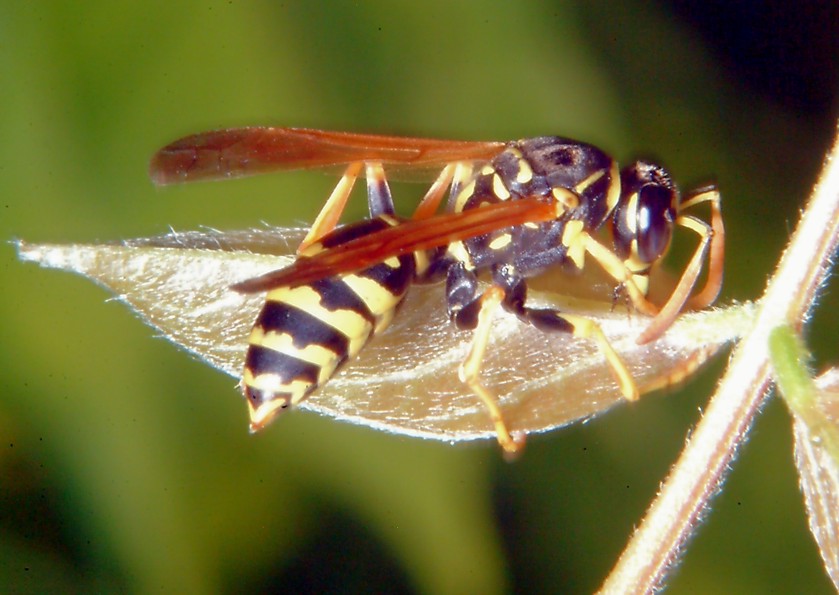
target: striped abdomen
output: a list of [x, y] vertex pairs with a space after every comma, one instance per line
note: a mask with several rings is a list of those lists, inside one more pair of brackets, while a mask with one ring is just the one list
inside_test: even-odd
[[[252, 432], [261, 429], [281, 411], [298, 403], [327, 381], [350, 358], [356, 355], [372, 336], [386, 328], [416, 275], [428, 267], [423, 253], [418, 253], [389, 259], [357, 273], [328, 277], [313, 283], [294, 287], [283, 286], [271, 290], [253, 328], [249, 341], [242, 381], [243, 389], [249, 407]], [[353, 238], [397, 224], [398, 220], [392, 217], [380, 217], [338, 229], [323, 238], [308, 254], [344, 243]]]

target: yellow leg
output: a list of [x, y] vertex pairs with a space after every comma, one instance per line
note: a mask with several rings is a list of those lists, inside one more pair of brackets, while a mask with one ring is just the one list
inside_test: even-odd
[[443, 169], [438, 177], [429, 189], [424, 197], [414, 212], [412, 218], [416, 220], [428, 218], [435, 214], [441, 201], [446, 189], [452, 181], [455, 170], [455, 164], [449, 164]]
[[[693, 216], [679, 215], [676, 219], [675, 224], [689, 229], [700, 235], [700, 242], [671, 295], [654, 319], [637, 340], [637, 344], [644, 344], [658, 338], [672, 323], [685, 306], [695, 309], [700, 309], [708, 306], [715, 300], [720, 290], [722, 282], [724, 254], [724, 229], [720, 207], [720, 194], [714, 186], [696, 193], [681, 205], [680, 211], [704, 202], [711, 203], [711, 225]], [[710, 253], [707, 278], [704, 288], [691, 298], [691, 293], [701, 272], [706, 253]]]
[[308, 233], [296, 250], [300, 254], [325, 235], [331, 232], [337, 225], [363, 164], [359, 161], [348, 165], [347, 169], [316, 218]]
[[[480, 381], [481, 368], [489, 341], [493, 314], [505, 298], [504, 290], [497, 286], [492, 286], [481, 296], [477, 325], [474, 331], [472, 345], [468, 354], [459, 370], [460, 379], [479, 397], [486, 407], [494, 425], [498, 441], [508, 458], [514, 458], [522, 449], [525, 441], [524, 436], [513, 438], [505, 422], [496, 397]], [[551, 314], [563, 322], [562, 330], [570, 333], [576, 337], [592, 340], [597, 344], [616, 377], [621, 393], [627, 400], [634, 401], [639, 398], [639, 390], [630, 372], [597, 323], [585, 317], [557, 312]], [[528, 311], [523, 317], [530, 318], [535, 312]]]
[[493, 314], [504, 298], [504, 292], [500, 287], [494, 286], [488, 289], [481, 298], [481, 306], [471, 348], [466, 358], [459, 368], [459, 378], [481, 399], [488, 411], [496, 432], [498, 442], [504, 451], [506, 458], [511, 459], [516, 457], [524, 446], [525, 440], [524, 435], [514, 438], [509, 431], [505, 422], [496, 397], [481, 384], [479, 378], [484, 355], [489, 341]]
[[[689, 307], [697, 309], [705, 308], [714, 302], [721, 288], [724, 264], [725, 240], [725, 233], [721, 210], [721, 199], [718, 189], [714, 186], [710, 186], [701, 190], [696, 191], [681, 204], [680, 211], [705, 202], [709, 203], [711, 208], [711, 226], [710, 231], [704, 222], [699, 222], [705, 227], [704, 231], [697, 231], [701, 235], [710, 233], [710, 240], [708, 274], [705, 286], [701, 292], [691, 297], [688, 303]], [[682, 225], [681, 220], [694, 218], [679, 217], [675, 223]]]
[[450, 186], [450, 196], [456, 196], [460, 191], [473, 177], [473, 167], [471, 163], [459, 162], [446, 166], [426, 194], [413, 214], [412, 218], [416, 220], [428, 218], [435, 214], [445, 192], [446, 187]]
[[[695, 192], [684, 200], [679, 208], [680, 213], [698, 204], [709, 202], [711, 209], [711, 225], [695, 217], [680, 214], [676, 219], [675, 224], [690, 229], [700, 235], [700, 243], [686, 267], [672, 294], [651, 323], [637, 339], [637, 344], [644, 344], [658, 338], [672, 323], [685, 306], [696, 309], [705, 308], [715, 300], [721, 288], [723, 272], [725, 234], [721, 211], [721, 200], [719, 192], [715, 186], [710, 186]], [[709, 253], [708, 275], [704, 288], [696, 295], [690, 296], [701, 271], [706, 253]]]
[[700, 244], [685, 269], [677, 285], [666, 302], [661, 308], [654, 319], [637, 339], [637, 344], [645, 344], [657, 338], [666, 331], [679, 314], [685, 305], [700, 273], [711, 235], [711, 231], [708, 225], [692, 217], [681, 216], [677, 218], [677, 224], [687, 227], [697, 232], [702, 238]]
[[585, 251], [589, 253], [611, 277], [623, 284], [635, 308], [641, 312], [653, 316], [659, 313], [659, 309], [646, 298], [645, 292], [640, 289], [633, 279], [633, 274], [615, 253], [601, 244], [587, 233], [583, 231], [576, 240], [582, 243]]
[[639, 391], [633, 378], [623, 361], [614, 349], [599, 325], [595, 322], [584, 317], [561, 313], [561, 317], [573, 326], [573, 336], [594, 340], [610, 365], [618, 381], [622, 395], [628, 400], [633, 401], [639, 399]]
[[[686, 305], [691, 308], [703, 308], [713, 303], [720, 290], [723, 272], [724, 250], [724, 229], [720, 205], [720, 196], [716, 187], [711, 186], [694, 193], [680, 205], [680, 212], [702, 203], [711, 203], [711, 225], [692, 216], [679, 215], [674, 223], [692, 230], [700, 236], [700, 243], [686, 267], [676, 287], [664, 305], [660, 308], [651, 303], [632, 278], [633, 273], [619, 257], [588, 234], [583, 232], [576, 238], [609, 275], [624, 285], [635, 308], [641, 312], [653, 316], [653, 320], [637, 339], [637, 344], [644, 344], [656, 339], [666, 331]], [[705, 287], [691, 298], [690, 294], [701, 271], [705, 256], [710, 251], [708, 275]]]

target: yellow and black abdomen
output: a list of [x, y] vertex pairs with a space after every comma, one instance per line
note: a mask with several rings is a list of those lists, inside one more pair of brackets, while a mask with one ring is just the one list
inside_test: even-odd
[[[243, 390], [249, 406], [252, 432], [261, 429], [283, 410], [298, 403], [327, 381], [350, 358], [354, 357], [374, 334], [386, 328], [418, 272], [422, 272], [427, 266], [423, 252], [388, 259], [358, 273], [337, 275], [297, 287], [282, 286], [271, 290], [251, 332], [242, 379]], [[341, 228], [323, 238], [309, 254], [344, 243], [352, 239], [400, 223], [395, 217], [384, 216]]]

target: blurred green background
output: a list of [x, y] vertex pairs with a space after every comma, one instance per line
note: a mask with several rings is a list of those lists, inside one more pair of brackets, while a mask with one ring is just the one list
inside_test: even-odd
[[[151, 152], [181, 135], [219, 127], [270, 124], [468, 139], [501, 139], [559, 133], [600, 145], [624, 161], [636, 155], [659, 157], [684, 188], [715, 175], [723, 191], [729, 245], [723, 301], [758, 297], [795, 222], [834, 130], [837, 90], [836, 3], [635, 2], [273, 2], [149, 0], [145, 2], [0, 2], [0, 240], [93, 242], [200, 228], [239, 229], [259, 224], [294, 225], [311, 221], [335, 179], [305, 172], [156, 191], [146, 177]], [[18, 263], [12, 245], [0, 248], [0, 592], [279, 592], [304, 591], [440, 593], [591, 592], [604, 579], [680, 450], [724, 363], [724, 355], [684, 388], [532, 440], [522, 461], [504, 464], [494, 443], [455, 447], [382, 434], [302, 413], [287, 416], [260, 437], [247, 435], [245, 409], [230, 379], [197, 363], [162, 340], [86, 280]], [[783, 404], [771, 399], [670, 584], [672, 593], [832, 592], [806, 524], [792, 461], [790, 423]], [[819, 362], [837, 362], [837, 297], [828, 287], [807, 336]], [[405, 189], [405, 212], [422, 189]]]

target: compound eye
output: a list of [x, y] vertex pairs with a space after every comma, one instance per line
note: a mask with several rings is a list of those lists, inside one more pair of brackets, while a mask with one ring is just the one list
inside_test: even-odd
[[646, 184], [639, 192], [637, 216], [637, 237], [638, 255], [643, 262], [653, 263], [664, 254], [670, 243], [675, 212], [673, 206], [675, 196], [672, 189], [656, 184]]

